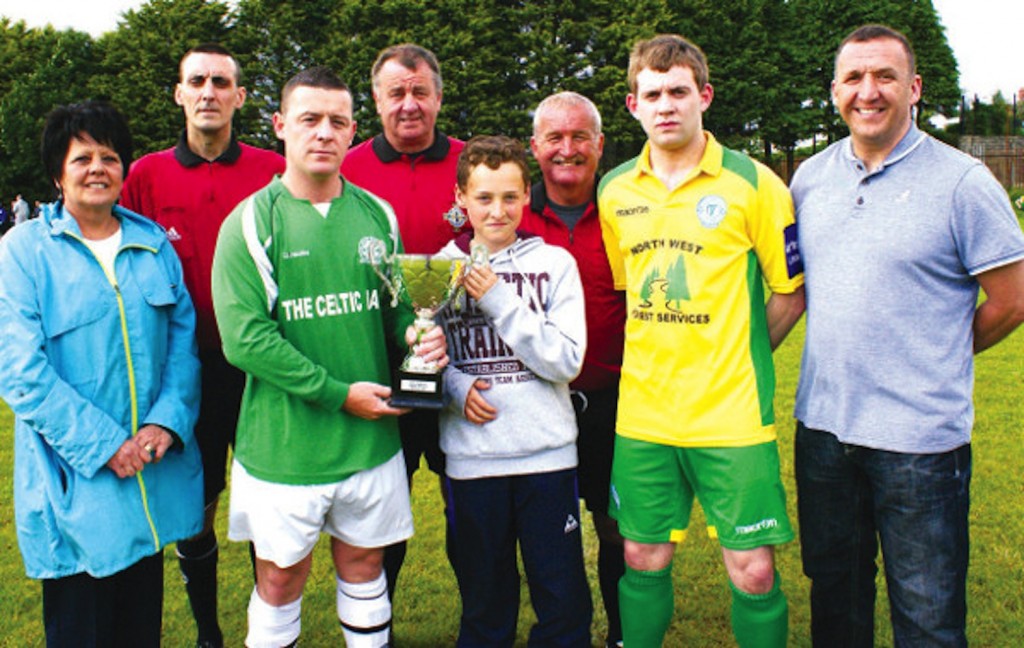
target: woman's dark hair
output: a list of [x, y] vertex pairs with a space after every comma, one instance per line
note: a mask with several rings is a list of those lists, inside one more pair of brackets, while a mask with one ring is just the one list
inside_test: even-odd
[[80, 138], [83, 133], [88, 135], [97, 142], [114, 150], [120, 158], [125, 179], [132, 161], [132, 141], [127, 123], [122, 115], [109, 103], [91, 100], [80, 103], [57, 107], [51, 111], [47, 117], [41, 140], [41, 154], [46, 174], [55, 184], [61, 180], [63, 167], [72, 138]]

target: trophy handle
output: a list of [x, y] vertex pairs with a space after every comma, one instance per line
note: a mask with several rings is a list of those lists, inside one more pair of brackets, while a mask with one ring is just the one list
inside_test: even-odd
[[[389, 278], [385, 273], [381, 271], [379, 265], [372, 262], [370, 265], [373, 271], [381, 280], [383, 285], [386, 287], [392, 298], [390, 304], [392, 308], [396, 307], [398, 303], [401, 285], [395, 286], [392, 282], [392, 278]], [[386, 263], [391, 264], [390, 259]]]

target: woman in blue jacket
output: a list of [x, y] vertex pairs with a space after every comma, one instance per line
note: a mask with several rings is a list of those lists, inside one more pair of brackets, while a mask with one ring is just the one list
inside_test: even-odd
[[160, 226], [115, 204], [131, 161], [131, 139], [124, 118], [107, 103], [88, 102], [55, 109], [48, 117], [42, 140], [43, 165], [61, 195], [56, 203], [43, 207], [41, 216], [11, 231], [0, 245], [0, 394], [15, 414], [14, 500], [19, 544], [28, 577], [42, 579], [43, 613], [48, 646], [159, 646], [163, 582], [161, 548], [200, 531], [203, 511], [201, 465], [193, 434], [199, 399], [199, 368], [194, 339], [194, 310], [183, 283], [181, 265]]

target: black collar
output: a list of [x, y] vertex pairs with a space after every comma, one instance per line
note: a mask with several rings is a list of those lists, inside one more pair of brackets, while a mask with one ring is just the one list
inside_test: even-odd
[[[550, 202], [547, 195], [544, 182], [541, 181], [534, 184], [531, 189], [530, 198], [530, 208], [534, 213], [543, 214], [545, 208]], [[600, 176], [595, 176], [594, 193], [590, 201], [596, 203], [596, 193], [598, 185], [600, 181]]]
[[[433, 143], [426, 149], [417, 153], [409, 154], [409, 158], [421, 158], [432, 161], [442, 161], [448, 155], [450, 148], [450, 140], [435, 126]], [[405, 155], [394, 148], [382, 133], [373, 138], [372, 145], [374, 152], [381, 161], [385, 163], [393, 162]]]
[[[198, 155], [189, 148], [187, 141], [187, 133], [183, 130], [174, 149], [174, 155], [176, 160], [183, 166], [189, 168], [195, 167], [208, 161]], [[241, 149], [233, 133], [229, 145], [225, 151], [217, 158], [212, 162], [217, 163], [234, 163], [241, 156]]]

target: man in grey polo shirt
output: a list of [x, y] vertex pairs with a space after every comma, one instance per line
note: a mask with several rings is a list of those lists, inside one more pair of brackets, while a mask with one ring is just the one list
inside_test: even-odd
[[[913, 124], [912, 109], [920, 97], [922, 84], [910, 45], [902, 33], [871, 24], [855, 30], [841, 44], [836, 53], [833, 100], [851, 135], [801, 165], [792, 184], [806, 277], [807, 331], [797, 396], [796, 468], [803, 567], [811, 581], [812, 637], [815, 646], [872, 646], [876, 558], [881, 543], [895, 645], [965, 646], [965, 588], [968, 563], [968, 519], [971, 454], [973, 355], [999, 342], [1024, 320], [1024, 238], [1006, 194], [983, 164], [922, 133]], [[987, 299], [977, 306], [979, 285]]]

